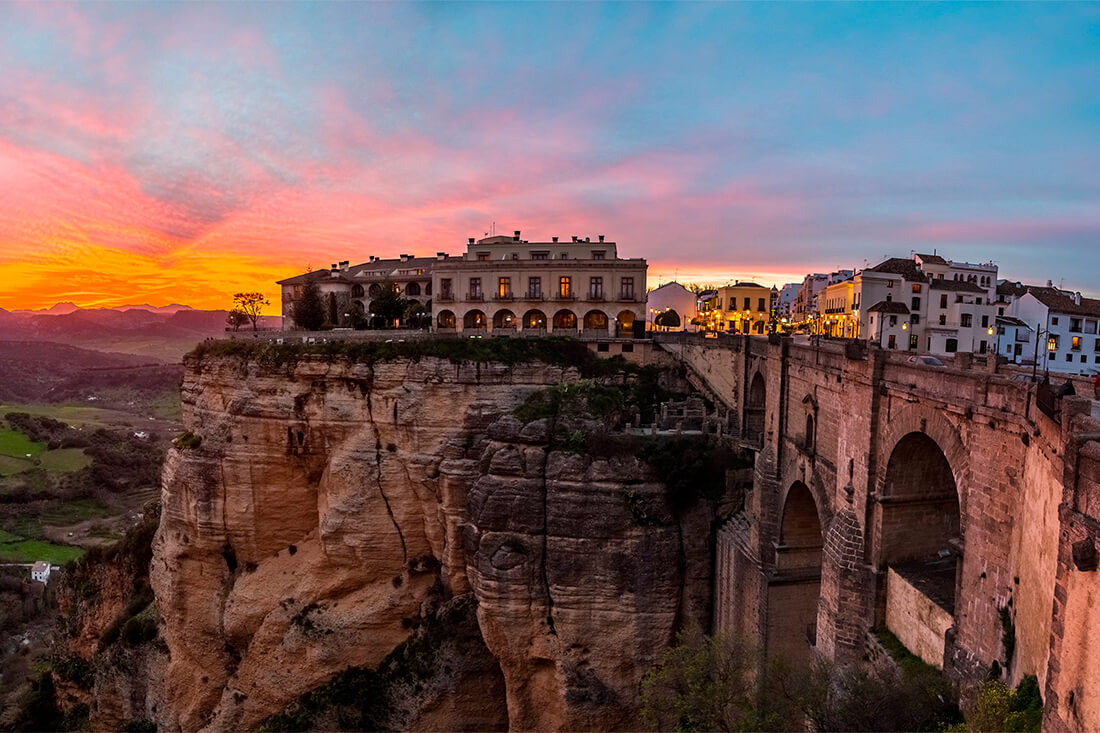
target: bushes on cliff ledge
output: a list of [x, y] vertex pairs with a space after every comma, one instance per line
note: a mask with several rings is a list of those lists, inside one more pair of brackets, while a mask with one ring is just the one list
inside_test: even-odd
[[475, 339], [439, 338], [409, 341], [379, 342], [334, 341], [313, 344], [291, 343], [278, 344], [265, 342], [237, 340], [201, 342], [187, 357], [201, 361], [206, 358], [229, 357], [275, 365], [292, 364], [306, 359], [340, 360], [371, 364], [403, 358], [417, 360], [427, 357], [443, 358], [456, 362], [500, 363], [510, 365], [531, 362], [541, 362], [557, 366], [577, 368], [583, 376], [596, 377], [634, 371], [640, 369], [618, 356], [607, 359], [596, 358], [585, 343], [571, 339], [550, 337], [537, 339], [499, 338]]

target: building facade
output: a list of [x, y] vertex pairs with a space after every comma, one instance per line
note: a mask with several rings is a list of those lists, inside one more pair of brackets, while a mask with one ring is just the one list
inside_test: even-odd
[[741, 334], [767, 334], [772, 312], [772, 289], [752, 282], [737, 282], [733, 284], [718, 288], [716, 296], [709, 301], [711, 318], [717, 323], [719, 329]]
[[662, 313], [675, 311], [679, 319], [680, 325], [668, 330], [691, 330], [695, 328], [691, 322], [698, 317], [698, 296], [677, 282], [669, 282], [655, 288], [647, 293], [647, 312], [649, 325], [653, 326], [656, 318]]
[[431, 269], [433, 329], [445, 333], [512, 335], [548, 334], [598, 336], [633, 336], [636, 323], [646, 322], [646, 260], [618, 258], [616, 245], [600, 235], [597, 241], [573, 237], [567, 242], [527, 242], [516, 231], [512, 237], [498, 236], [469, 240], [464, 255], [437, 260]]

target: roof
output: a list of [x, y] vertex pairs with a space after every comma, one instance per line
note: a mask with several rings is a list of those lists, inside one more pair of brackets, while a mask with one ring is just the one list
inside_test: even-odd
[[997, 285], [996, 292], [998, 296], [1012, 296], [1019, 297], [1027, 292], [1027, 287], [1018, 282], [1011, 282], [1005, 281]]
[[1100, 316], [1100, 300], [1091, 298], [1081, 297], [1079, 303], [1073, 298], [1052, 287], [1045, 287], [1025, 286], [1028, 293], [1040, 301], [1052, 311], [1071, 315]]
[[41, 573], [50, 570], [50, 563], [43, 561], [38, 561], [32, 564], [32, 572]]
[[1030, 329], [1030, 325], [1020, 319], [1009, 316], [997, 316], [996, 319], [997, 324], [1004, 325], [1027, 328]]
[[922, 262], [930, 264], [941, 265], [947, 265], [948, 263], [943, 257], [933, 254], [923, 254], [917, 253], [915, 256], [920, 258]]
[[[359, 274], [365, 271], [386, 270], [388, 274], [392, 274], [394, 270], [416, 267], [422, 267], [429, 270], [439, 260], [434, 257], [413, 257], [403, 260], [399, 258], [379, 259], [350, 266], [345, 270], [339, 270], [334, 278], [330, 269], [319, 269], [278, 281], [278, 285], [301, 285], [311, 281], [324, 282], [356, 282], [355, 278], [362, 279], [366, 276]], [[407, 276], [397, 276], [402, 278]]]
[[909, 314], [910, 310], [905, 304], [897, 301], [880, 301], [868, 309], [868, 313], [879, 312], [889, 314]]
[[961, 281], [942, 279], [933, 279], [930, 285], [930, 289], [958, 292], [965, 292], [979, 294], [986, 294], [986, 289], [972, 282]]
[[866, 271], [900, 275], [907, 281], [922, 282], [927, 281], [927, 277], [913, 260], [901, 258], [890, 258], [875, 266], [867, 269]]

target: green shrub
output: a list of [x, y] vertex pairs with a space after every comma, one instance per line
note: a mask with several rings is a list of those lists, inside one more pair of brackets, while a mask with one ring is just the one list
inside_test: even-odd
[[202, 440], [201, 436], [196, 435], [189, 430], [185, 430], [176, 437], [173, 442], [176, 448], [183, 450], [193, 450], [197, 449], [201, 446]]

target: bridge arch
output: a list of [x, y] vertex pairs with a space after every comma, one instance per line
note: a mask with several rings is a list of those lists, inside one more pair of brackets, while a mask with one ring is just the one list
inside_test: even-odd
[[818, 609], [821, 593], [822, 561], [824, 541], [823, 518], [816, 495], [803, 481], [799, 480], [790, 485], [781, 505], [778, 543], [776, 547], [776, 581], [769, 586], [768, 647], [769, 656], [778, 656], [793, 664], [808, 663], [813, 659], [812, 649], [816, 646]]
[[766, 382], [762, 374], [757, 370], [751, 380], [745, 406], [745, 439], [751, 443], [762, 444], [765, 421], [766, 393]]

